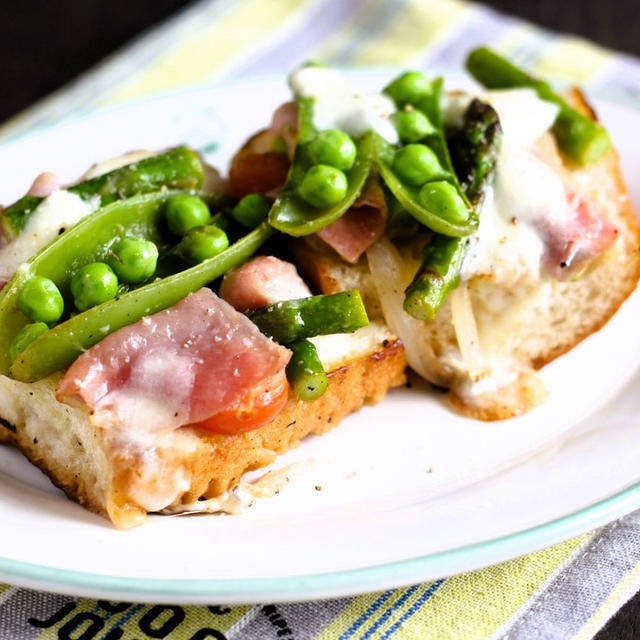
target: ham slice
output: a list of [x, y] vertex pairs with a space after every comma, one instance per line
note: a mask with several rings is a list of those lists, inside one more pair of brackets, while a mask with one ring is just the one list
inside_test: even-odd
[[566, 216], [561, 219], [549, 218], [544, 219], [541, 225], [547, 249], [545, 259], [545, 265], [549, 273], [557, 279], [564, 280], [575, 277], [590, 260], [602, 254], [613, 243], [619, 231], [610, 220], [597, 212], [592, 204], [581, 195], [569, 192], [567, 196]]
[[110, 335], [79, 357], [60, 382], [57, 395], [60, 400], [81, 400], [93, 410], [93, 421], [100, 426], [134, 428], [144, 431], [171, 430], [186, 424], [200, 422], [236, 404], [253, 388], [284, 370], [291, 352], [262, 335], [255, 325], [208, 289], [204, 288], [188, 296], [173, 307], [145, 318]]
[[28, 195], [31, 195], [41, 197], [45, 197], [49, 195], [53, 192], [61, 188], [61, 185], [57, 175], [51, 172], [44, 172], [36, 177], [28, 191]]
[[[229, 183], [232, 194], [241, 197], [250, 193], [258, 193], [276, 198], [285, 183], [297, 141], [297, 108], [294, 102], [287, 102], [276, 109], [269, 128], [257, 133], [248, 140], [232, 159], [229, 172]], [[286, 151], [278, 149], [278, 137], [285, 143]]]
[[361, 194], [352, 207], [339, 219], [319, 231], [316, 235], [330, 246], [345, 260], [351, 263], [357, 262], [363, 252], [379, 239], [385, 229], [388, 210], [382, 189], [377, 179], [369, 177]]
[[271, 256], [259, 256], [231, 271], [225, 276], [220, 287], [220, 296], [239, 311], [246, 311], [260, 308], [272, 303], [284, 300], [298, 299], [310, 296], [311, 292], [305, 282], [300, 278], [294, 265], [290, 263]]

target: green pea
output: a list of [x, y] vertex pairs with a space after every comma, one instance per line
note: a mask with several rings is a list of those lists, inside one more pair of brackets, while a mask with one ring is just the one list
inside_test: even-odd
[[151, 277], [156, 269], [158, 257], [158, 248], [153, 242], [135, 237], [125, 237], [117, 242], [110, 248], [110, 252], [107, 258], [107, 263], [115, 273], [121, 282], [130, 283], [139, 283]]
[[392, 81], [384, 90], [387, 95], [392, 98], [398, 107], [403, 107], [408, 104], [416, 104], [433, 90], [430, 82], [426, 76], [420, 72], [414, 71], [409, 71], [404, 73]]
[[35, 322], [43, 322], [49, 324], [56, 322], [60, 319], [64, 310], [64, 302], [61, 294], [54, 282], [47, 278], [39, 276], [33, 276], [24, 284], [17, 300], [18, 307], [27, 317]]
[[342, 131], [337, 129], [329, 129], [319, 133], [309, 144], [308, 151], [313, 164], [322, 164], [331, 166], [344, 171], [351, 169], [353, 167], [356, 157], [356, 147], [351, 137]]
[[348, 182], [344, 173], [340, 170], [330, 166], [320, 164], [312, 167], [306, 173], [299, 186], [299, 193], [301, 198], [313, 206], [320, 208], [328, 207], [339, 202], [345, 197], [348, 186]]
[[267, 216], [271, 207], [271, 202], [265, 197], [259, 194], [250, 194], [243, 197], [234, 207], [231, 212], [232, 217], [239, 223], [245, 227], [253, 229], [264, 220]]
[[43, 322], [32, 323], [22, 327], [14, 337], [9, 348], [9, 355], [12, 363], [15, 361], [20, 353], [25, 350], [27, 346], [37, 339], [42, 334], [49, 330], [48, 325]]
[[467, 221], [470, 213], [465, 203], [456, 190], [454, 186], [444, 181], [436, 181], [425, 184], [421, 189], [419, 193], [419, 202], [428, 210], [453, 223], [463, 223]]
[[428, 135], [435, 133], [436, 129], [424, 113], [417, 109], [410, 109], [400, 111], [395, 114], [395, 124], [398, 135], [402, 141], [410, 143], [417, 142]]
[[194, 227], [206, 224], [210, 218], [210, 212], [205, 202], [198, 197], [188, 194], [177, 194], [167, 201], [165, 213], [167, 224], [171, 232], [181, 236]]
[[118, 278], [111, 268], [106, 263], [96, 262], [85, 265], [72, 276], [70, 285], [75, 304], [78, 310], [84, 311], [92, 307], [103, 303], [116, 297], [118, 290]]
[[217, 255], [229, 247], [229, 240], [225, 232], [221, 229], [213, 225], [207, 225], [193, 228], [185, 235], [178, 248], [181, 254], [193, 264], [198, 264]]
[[410, 144], [401, 148], [395, 152], [392, 165], [392, 169], [399, 179], [405, 183], [414, 186], [419, 186], [430, 180], [443, 177], [443, 170], [435, 153], [428, 146], [421, 144]]

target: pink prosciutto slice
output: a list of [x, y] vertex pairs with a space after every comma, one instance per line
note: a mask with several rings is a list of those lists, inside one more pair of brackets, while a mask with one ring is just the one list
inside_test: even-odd
[[291, 355], [290, 351], [268, 339], [243, 315], [206, 288], [188, 296], [173, 307], [143, 319], [112, 334], [83, 354], [70, 368], [59, 384], [57, 396], [61, 400], [81, 399], [92, 409], [94, 422], [103, 427], [136, 427], [145, 430], [174, 429], [183, 425], [197, 423], [237, 405], [253, 388], [282, 373]]
[[49, 195], [53, 192], [61, 188], [60, 180], [58, 179], [57, 175], [51, 172], [45, 172], [38, 175], [34, 180], [27, 194], [40, 197], [45, 197]]
[[239, 311], [246, 311], [260, 308], [272, 303], [284, 300], [298, 299], [310, 296], [311, 292], [305, 282], [300, 278], [294, 265], [290, 263], [271, 256], [260, 256], [253, 259], [228, 273], [224, 278], [220, 287], [220, 296]]
[[545, 261], [547, 270], [557, 279], [567, 279], [575, 276], [588, 261], [602, 254], [614, 241], [619, 231], [607, 218], [600, 214], [588, 200], [578, 194], [568, 192], [567, 201], [566, 216], [560, 220], [549, 218], [543, 220], [542, 227], [547, 249]]
[[351, 263], [357, 262], [363, 252], [379, 239], [385, 228], [387, 217], [387, 206], [381, 186], [376, 178], [369, 178], [359, 198], [349, 210], [336, 221], [317, 232], [317, 236], [334, 249], [342, 258]]

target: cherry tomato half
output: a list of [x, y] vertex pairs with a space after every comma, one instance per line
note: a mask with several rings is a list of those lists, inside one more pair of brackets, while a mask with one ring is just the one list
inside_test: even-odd
[[289, 389], [286, 375], [284, 371], [271, 377], [245, 394], [236, 404], [195, 425], [213, 432], [231, 435], [245, 432], [259, 427], [269, 422], [275, 418], [287, 402]]

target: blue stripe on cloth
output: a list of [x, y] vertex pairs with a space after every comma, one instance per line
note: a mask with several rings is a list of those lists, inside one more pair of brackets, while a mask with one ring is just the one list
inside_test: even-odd
[[377, 620], [373, 626], [371, 626], [361, 638], [361, 640], [365, 640], [371, 636], [376, 630], [386, 622], [393, 613], [395, 611], [404, 604], [409, 597], [418, 589], [419, 585], [414, 585], [406, 590], [404, 594], [390, 607], [386, 610], [382, 616]]
[[139, 611], [143, 608], [148, 605], [143, 604], [139, 604], [133, 606], [130, 610], [126, 612], [124, 616], [119, 620], [116, 623], [110, 630], [116, 629], [121, 627], [125, 624]]
[[338, 640], [346, 640], [353, 635], [372, 614], [377, 610], [390, 598], [394, 591], [392, 590], [388, 590], [383, 593], [348, 629], [340, 636]]
[[441, 579], [433, 583], [420, 598], [418, 598], [405, 614], [394, 623], [379, 640], [385, 640], [391, 637], [392, 634], [410, 617], [431, 597], [440, 586], [444, 583], [445, 579]]

